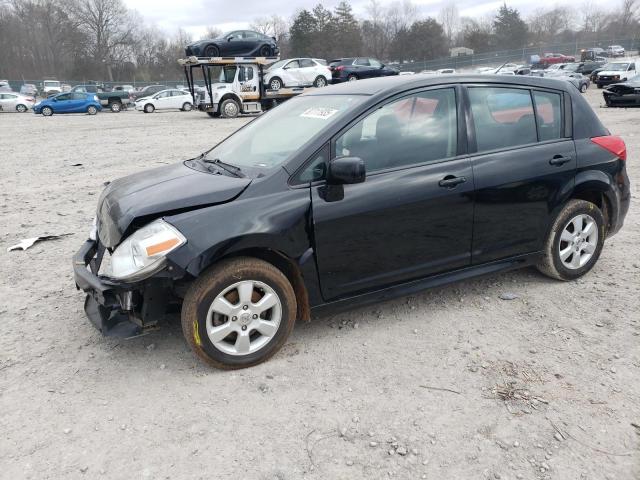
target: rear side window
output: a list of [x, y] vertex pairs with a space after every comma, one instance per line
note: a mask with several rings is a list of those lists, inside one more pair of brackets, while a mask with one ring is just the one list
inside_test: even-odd
[[539, 140], [544, 141], [558, 139], [562, 138], [562, 98], [560, 94], [550, 92], [534, 91], [533, 94], [538, 125]]
[[513, 147], [533, 143], [537, 141], [536, 123], [530, 90], [520, 89], [489, 87], [471, 87], [469, 91], [470, 102], [475, 126], [475, 133], [478, 151], [483, 151]]

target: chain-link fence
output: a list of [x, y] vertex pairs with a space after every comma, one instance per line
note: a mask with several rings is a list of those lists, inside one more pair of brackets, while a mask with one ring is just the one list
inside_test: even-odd
[[614, 39], [605, 40], [550, 44], [545, 46], [527, 47], [519, 49], [504, 50], [453, 57], [447, 57], [430, 60], [408, 62], [399, 64], [392, 64], [393, 67], [403, 71], [411, 71], [418, 72], [424, 70], [435, 70], [448, 68], [459, 69], [471, 69], [483, 66], [500, 65], [507, 62], [527, 64], [531, 62], [531, 57], [536, 55], [541, 57], [546, 53], [558, 53], [575, 57], [579, 62], [581, 50], [596, 47], [606, 49], [610, 45], [620, 45], [625, 48], [625, 56], [637, 56], [640, 45], [640, 38]]

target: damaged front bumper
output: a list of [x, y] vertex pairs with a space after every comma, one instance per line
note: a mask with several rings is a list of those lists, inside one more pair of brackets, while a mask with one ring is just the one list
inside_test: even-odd
[[88, 239], [73, 257], [74, 276], [76, 287], [87, 293], [84, 306], [86, 315], [95, 327], [104, 335], [127, 338], [140, 335], [156, 328], [158, 319], [166, 313], [170, 297], [171, 279], [162, 277], [154, 277], [135, 283], [124, 283], [112, 281], [98, 275], [101, 261], [105, 251], [95, 240]]

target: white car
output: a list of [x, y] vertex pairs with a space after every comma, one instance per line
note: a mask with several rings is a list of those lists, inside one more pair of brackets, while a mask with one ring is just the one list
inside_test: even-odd
[[0, 111], [7, 112], [17, 112], [22, 113], [27, 111], [32, 108], [35, 103], [35, 98], [12, 92], [2, 92], [0, 95]]
[[440, 75], [455, 74], [456, 72], [456, 70], [451, 68], [443, 68], [445, 69], [440, 69], [435, 72]]
[[278, 90], [284, 87], [302, 87], [306, 86], [323, 87], [329, 84], [332, 77], [331, 71], [323, 60], [308, 58], [297, 58], [278, 61], [273, 64], [265, 71], [264, 82], [270, 90]]
[[606, 52], [607, 56], [612, 57], [624, 57], [625, 55], [625, 48], [619, 45], [612, 45], [607, 47]]
[[606, 85], [626, 81], [637, 74], [636, 63], [634, 60], [627, 60], [623, 61], [616, 61], [606, 64], [596, 76], [596, 83], [598, 88], [601, 88]]
[[135, 103], [135, 109], [147, 113], [151, 113], [156, 110], [177, 109], [184, 111], [190, 111], [193, 107], [193, 102], [190, 94], [177, 89], [165, 89], [151, 96], [137, 99]]

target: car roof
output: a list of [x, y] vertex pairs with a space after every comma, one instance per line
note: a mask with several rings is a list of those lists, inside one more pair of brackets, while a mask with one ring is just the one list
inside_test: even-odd
[[417, 75], [408, 75], [375, 78], [353, 82], [346, 82], [317, 89], [305, 93], [302, 95], [328, 95], [332, 94], [351, 95], [373, 95], [385, 93], [398, 93], [408, 89], [460, 83], [490, 83], [495, 84], [549, 88], [567, 90], [564, 82], [550, 78], [527, 76], [513, 76], [478, 74], [457, 74], [453, 75], [439, 75], [435, 76]]

